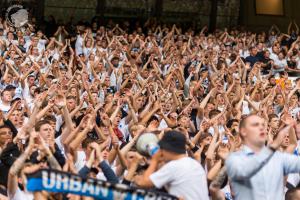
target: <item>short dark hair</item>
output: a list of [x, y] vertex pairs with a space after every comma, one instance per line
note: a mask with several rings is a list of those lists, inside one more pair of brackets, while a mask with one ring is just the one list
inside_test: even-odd
[[11, 90], [6, 88], [1, 92], [1, 95], [3, 98], [4, 92], [8, 91], [6, 92], [11, 92]]
[[286, 193], [285, 196], [285, 200], [291, 200], [295, 199], [297, 191], [299, 191], [300, 189], [298, 188], [291, 188], [293, 189], [289, 189]]
[[40, 94], [42, 92], [42, 88], [38, 87], [34, 90], [34, 93]]
[[221, 111], [214, 109], [215, 110], [211, 110], [209, 113], [209, 119], [211, 119], [220, 113], [221, 113]]
[[85, 148], [83, 149], [87, 148], [87, 147], [90, 143], [94, 142], [94, 139], [88, 137], [86, 138], [82, 141], [82, 148]]
[[240, 129], [245, 127], [247, 119], [253, 116], [257, 116], [257, 114], [248, 114], [250, 115], [246, 115], [242, 117], [240, 122], [239, 127]]
[[66, 97], [66, 100], [68, 100], [72, 99], [76, 101], [76, 97], [75, 97], [71, 95], [70, 95]]
[[231, 128], [234, 122], [240, 122], [236, 119], [232, 119], [228, 120], [228, 122], [226, 123], [226, 127], [229, 128]]
[[44, 121], [45, 120], [49, 122], [56, 122], [56, 119], [54, 115], [48, 115], [44, 117]]
[[6, 124], [4, 124], [0, 126], [0, 129], [7, 128], [11, 130], [12, 131], [11, 127]]
[[40, 131], [41, 126], [46, 124], [50, 124], [48, 120], [43, 119], [43, 120], [38, 121], [35, 125], [35, 131]]
[[159, 121], [158, 117], [157, 117], [153, 115], [154, 116], [151, 116], [150, 120], [149, 118], [149, 123], [152, 121]]
[[277, 118], [279, 117], [275, 114], [270, 114], [268, 115], [269, 121], [270, 122], [273, 118]]

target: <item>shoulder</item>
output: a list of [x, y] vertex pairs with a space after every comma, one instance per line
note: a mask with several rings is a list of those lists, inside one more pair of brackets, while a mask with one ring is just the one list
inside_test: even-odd
[[184, 166], [195, 167], [199, 167], [203, 168], [202, 167], [200, 164], [200, 163], [193, 159], [189, 157], [186, 157], [176, 160], [168, 162], [165, 166], [167, 167], [174, 168], [178, 168], [182, 169]]
[[233, 152], [229, 154], [228, 158], [226, 160], [226, 164], [230, 164], [236, 160], [236, 159], [240, 159], [241, 157], [245, 156], [245, 153], [244, 152], [240, 150], [240, 151]]

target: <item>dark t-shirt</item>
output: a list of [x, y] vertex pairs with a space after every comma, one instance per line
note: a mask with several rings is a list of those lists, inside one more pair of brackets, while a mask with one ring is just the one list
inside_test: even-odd
[[260, 61], [259, 57], [256, 55], [257, 56], [253, 56], [249, 55], [251, 56], [246, 57], [245, 61], [246, 59], [246, 62], [249, 62], [251, 66], [252, 68], [253, 66], [256, 62]]
[[292, 69], [297, 69], [297, 63], [296, 62], [288, 61], [287, 60], [288, 67]]
[[268, 74], [269, 72], [270, 69], [271, 71], [271, 67], [272, 67], [270, 63], [268, 62], [272, 59], [264, 57], [261, 59], [261, 61], [264, 65], [265, 64], [267, 65], [264, 67], [262, 67], [262, 73], [264, 74]]

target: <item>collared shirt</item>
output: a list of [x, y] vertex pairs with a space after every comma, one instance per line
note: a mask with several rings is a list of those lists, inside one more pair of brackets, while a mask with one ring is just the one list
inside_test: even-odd
[[231, 153], [226, 161], [227, 172], [232, 185], [232, 187], [236, 200], [284, 200], [284, 176], [290, 173], [300, 173], [300, 160], [298, 156], [277, 151], [274, 153], [271, 149], [264, 147], [260, 152], [256, 154], [248, 147], [244, 146], [240, 151]]

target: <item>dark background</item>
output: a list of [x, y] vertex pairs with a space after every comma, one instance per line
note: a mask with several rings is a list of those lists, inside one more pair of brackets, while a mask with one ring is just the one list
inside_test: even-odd
[[[93, 18], [97, 17], [97, 21], [105, 23], [111, 18], [115, 21], [127, 19], [132, 21], [137, 19], [142, 22], [150, 17], [154, 17], [164, 23], [175, 23], [180, 24], [186, 27], [191, 26], [198, 29], [207, 24], [212, 31], [215, 27], [221, 28], [238, 26], [244, 26], [251, 30], [258, 31], [267, 29], [273, 24], [277, 24], [282, 31], [286, 32], [288, 24], [291, 19], [295, 19], [300, 25], [300, 0], [282, 0], [284, 5], [284, 15], [280, 16], [264, 15], [257, 15], [255, 9], [255, 0], [24, 0], [20, 1], [4, 0], [0, 0], [0, 7], [3, 15], [9, 5], [19, 2], [29, 8], [31, 14], [39, 21], [47, 20], [52, 14], [58, 23], [68, 23], [72, 18], [72, 22], [76, 23], [79, 21], [86, 21], [90, 22]], [[269, 0], [271, 4], [275, 0]]]

